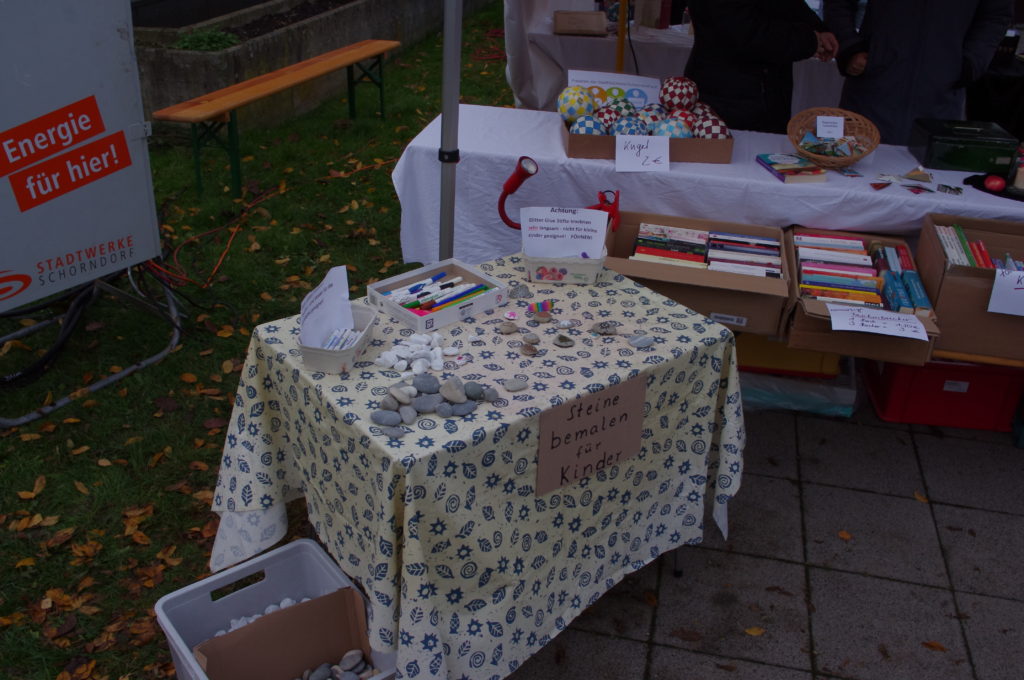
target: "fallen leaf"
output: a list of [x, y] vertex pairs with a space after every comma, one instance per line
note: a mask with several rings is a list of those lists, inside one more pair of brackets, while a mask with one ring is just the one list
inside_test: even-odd
[[192, 461], [189, 465], [190, 470], [205, 471], [209, 469], [208, 464], [202, 461]]
[[71, 455], [79, 455], [86, 452], [90, 450], [91, 446], [90, 448], [87, 444], [73, 449], [69, 451]]
[[837, 535], [840, 538], [845, 541], [850, 541], [854, 537], [850, 533], [844, 530], [840, 530]]
[[945, 652], [949, 650], [942, 645], [942, 644], [936, 641], [926, 641], [921, 643], [924, 647], [934, 651]]
[[27, 567], [35, 565], [35, 559], [31, 557], [27, 557], [19, 560], [14, 564], [15, 568]]
[[20, 499], [25, 500], [36, 498], [41, 491], [45, 488], [46, 480], [45, 476], [41, 475], [36, 478], [33, 489], [32, 491], [18, 491], [17, 494]]
[[747, 628], [743, 631], [748, 635], [754, 637], [759, 637], [763, 635], [766, 631], [762, 628], [757, 626]]
[[198, 378], [194, 374], [190, 373], [184, 373], [180, 375], [181, 381], [190, 384], [197, 382]]
[[24, 442], [37, 440], [41, 439], [42, 435], [37, 433], [26, 433], [19, 435], [20, 440]]
[[101, 466], [102, 467], [107, 467], [112, 465], [111, 461], [109, 459], [105, 458], [101, 458], [97, 460], [97, 465]]
[[151, 541], [142, 531], [136, 531], [132, 533], [131, 537], [134, 542], [140, 545], [150, 545]]
[[139, 436], [133, 436], [124, 441], [124, 445], [127, 446], [143, 441], [143, 437]]
[[647, 605], [652, 607], [657, 606], [658, 602], [658, 598], [656, 593], [651, 590], [646, 590], [643, 594], [644, 601]]
[[228, 423], [227, 419], [221, 418], [209, 418], [203, 422], [203, 427], [207, 429], [213, 429], [225, 427]]
[[929, 503], [929, 499], [920, 492], [915, 490], [913, 497], [918, 501], [922, 503]]
[[89, 495], [89, 490], [87, 486], [83, 483], [81, 481], [75, 480], [74, 485], [77, 490], [84, 495]]

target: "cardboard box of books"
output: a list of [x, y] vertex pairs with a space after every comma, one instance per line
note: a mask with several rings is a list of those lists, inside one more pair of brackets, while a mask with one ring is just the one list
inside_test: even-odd
[[768, 335], [779, 335], [789, 311], [791, 267], [781, 247], [782, 230], [777, 227], [745, 224], [644, 213], [623, 212], [618, 230], [609, 233], [605, 266], [629, 277], [735, 330]]
[[[691, 162], [725, 164], [731, 163], [733, 144], [732, 137], [725, 139], [677, 138], [669, 138], [669, 162]], [[615, 136], [608, 135], [567, 134], [567, 156], [574, 158], [603, 159], [615, 159]]]
[[[934, 311], [926, 295], [909, 248], [902, 238], [796, 227], [785, 233], [786, 250], [794, 263], [795, 273], [792, 282], [792, 295], [796, 302], [788, 329], [787, 345], [794, 348], [834, 352], [849, 356], [922, 366], [929, 358], [939, 332]], [[929, 340], [859, 331], [834, 330], [828, 305], [836, 303], [899, 312], [918, 316]]]
[[982, 219], [942, 214], [930, 214], [925, 217], [920, 236], [917, 259], [925, 288], [932, 300], [941, 323], [942, 332], [934, 347], [945, 351], [1018, 360], [1024, 360], [1024, 316], [988, 311], [998, 267], [1020, 269], [1024, 264], [1024, 224], [1009, 221]]

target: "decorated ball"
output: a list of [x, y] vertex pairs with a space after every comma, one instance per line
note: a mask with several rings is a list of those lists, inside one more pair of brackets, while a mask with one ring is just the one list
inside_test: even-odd
[[583, 115], [576, 119], [570, 126], [570, 132], [574, 134], [599, 135], [608, 135], [607, 127], [594, 116], [590, 115]]
[[651, 130], [652, 134], [659, 136], [663, 136], [679, 138], [685, 138], [692, 137], [693, 133], [688, 125], [679, 118], [669, 117], [655, 123]]
[[594, 115], [604, 124], [610, 128], [619, 117], [626, 116], [636, 116], [636, 109], [629, 101], [623, 98], [610, 98], [603, 107], [598, 110]]
[[647, 127], [637, 116], [621, 116], [612, 126], [612, 133], [616, 135], [646, 135], [648, 131]]
[[683, 76], [674, 76], [666, 79], [662, 84], [660, 91], [660, 102], [665, 109], [670, 111], [678, 109], [691, 109], [698, 100], [698, 90], [695, 82]]
[[640, 108], [637, 112], [637, 117], [650, 128], [658, 121], [664, 119], [667, 115], [663, 107], [657, 103], [652, 103]]
[[698, 138], [709, 139], [726, 139], [731, 137], [729, 130], [725, 123], [720, 119], [710, 116], [699, 119], [695, 124], [693, 130], [693, 135]]
[[711, 106], [702, 101], [697, 101], [692, 108], [692, 113], [698, 118], [711, 117], [720, 118]]
[[695, 115], [694, 112], [683, 109], [678, 109], [671, 112], [667, 117], [680, 120], [692, 129], [695, 123], [700, 117]]
[[571, 86], [562, 90], [557, 99], [557, 110], [563, 119], [571, 123], [581, 116], [593, 114], [596, 107], [593, 99], [584, 87], [576, 86]]

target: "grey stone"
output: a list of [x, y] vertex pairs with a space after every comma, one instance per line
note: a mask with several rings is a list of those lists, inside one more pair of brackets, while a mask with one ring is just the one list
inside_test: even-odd
[[539, 350], [535, 345], [531, 344], [523, 344], [519, 349], [520, 353], [525, 356], [534, 356], [538, 354]]
[[439, 394], [429, 394], [427, 395], [420, 395], [413, 400], [412, 405], [418, 413], [429, 413], [435, 411], [438, 405], [443, 402], [443, 397]]
[[628, 343], [632, 346], [639, 349], [649, 347], [654, 343], [654, 339], [652, 336], [644, 335], [633, 335], [628, 339]]
[[469, 381], [464, 384], [464, 389], [467, 399], [472, 400], [478, 400], [482, 398], [483, 386], [474, 381]]
[[412, 385], [422, 394], [434, 394], [438, 392], [440, 385], [439, 380], [433, 375], [424, 373], [417, 375], [413, 378]]
[[440, 395], [450, 402], [455, 403], [461, 403], [466, 401], [466, 394], [464, 386], [460, 378], [456, 376], [452, 376], [441, 386], [439, 391]]
[[364, 658], [361, 650], [357, 649], [353, 649], [346, 652], [338, 664], [344, 671], [351, 671], [356, 673], [360, 672], [359, 667], [365, 665]]
[[397, 399], [389, 393], [383, 397], [380, 403], [379, 408], [383, 410], [392, 411], [397, 411], [400, 405]]
[[452, 410], [452, 414], [456, 416], [464, 416], [472, 412], [477, 408], [477, 401], [467, 401], [465, 402], [453, 405]]
[[539, 344], [540, 340], [538, 335], [532, 332], [528, 332], [523, 335], [523, 341], [531, 345]]
[[395, 398], [400, 404], [410, 404], [412, 399], [406, 389], [406, 385], [402, 384], [392, 386], [389, 390], [389, 394]]
[[518, 331], [518, 327], [516, 323], [512, 321], [503, 321], [498, 327], [499, 333], [504, 334], [510, 334], [514, 333]]
[[482, 396], [485, 401], [490, 402], [494, 402], [500, 398], [500, 394], [494, 387], [488, 387], [484, 389]]
[[310, 673], [309, 680], [328, 680], [331, 676], [331, 666], [327, 663], [323, 663]]
[[453, 405], [448, 402], [443, 401], [438, 404], [435, 410], [438, 416], [443, 418], [447, 418], [452, 416], [453, 412]]
[[599, 335], [617, 335], [617, 326], [615, 322], [605, 321], [594, 323], [591, 328], [591, 331]]
[[401, 421], [401, 416], [395, 411], [378, 410], [371, 413], [371, 421], [378, 425], [387, 426], [393, 426], [398, 425]]
[[553, 318], [550, 312], [544, 311], [539, 311], [534, 313], [534, 319], [539, 323], [547, 323], [553, 320]]
[[557, 346], [566, 348], [571, 347], [575, 344], [574, 340], [568, 336], [562, 334], [558, 334], [553, 343]]
[[418, 414], [417, 410], [412, 405], [402, 405], [398, 410], [400, 416], [404, 424], [410, 425], [416, 421]]
[[404, 428], [397, 426], [393, 427], [382, 427], [382, 433], [392, 439], [399, 439], [405, 436], [406, 432]]
[[512, 380], [507, 380], [504, 384], [505, 389], [510, 392], [515, 392], [523, 390], [529, 385], [525, 380], [517, 379], [510, 379]]

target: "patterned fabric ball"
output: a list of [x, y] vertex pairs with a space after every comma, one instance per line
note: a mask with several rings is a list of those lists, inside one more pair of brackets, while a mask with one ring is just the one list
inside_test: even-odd
[[604, 106], [596, 112], [595, 116], [603, 123], [610, 128], [619, 117], [626, 116], [636, 116], [636, 109], [628, 100], [621, 98], [610, 98]]
[[570, 127], [570, 133], [575, 134], [600, 135], [608, 135], [607, 127], [595, 117], [591, 115], [583, 115], [576, 119]]
[[706, 117], [698, 120], [693, 129], [693, 133], [695, 137], [707, 139], [726, 139], [731, 137], [729, 130], [725, 123], [720, 119], [712, 117]]
[[593, 99], [587, 90], [579, 86], [572, 86], [564, 89], [559, 95], [557, 101], [557, 110], [564, 120], [572, 122], [583, 115], [589, 115], [594, 113], [596, 107]]
[[667, 114], [662, 106], [656, 102], [645, 106], [637, 111], [637, 116], [649, 129], [653, 127], [654, 123], [665, 118]]
[[612, 133], [616, 135], [645, 135], [649, 132], [647, 127], [637, 116], [622, 116], [612, 125]]
[[660, 89], [660, 100], [663, 107], [669, 111], [680, 109], [690, 110], [698, 100], [698, 92], [696, 83], [688, 78], [680, 76], [666, 78]]
[[671, 112], [667, 117], [680, 120], [692, 129], [695, 123], [700, 117], [695, 115], [692, 111], [682, 109], [678, 109]]
[[689, 126], [679, 118], [671, 117], [656, 122], [652, 129], [652, 134], [659, 136], [665, 136], [679, 138], [685, 138], [692, 137], [693, 134]]
[[712, 117], [716, 118], [720, 118], [713, 108], [703, 101], [697, 101], [692, 108], [692, 113], [698, 118]]

